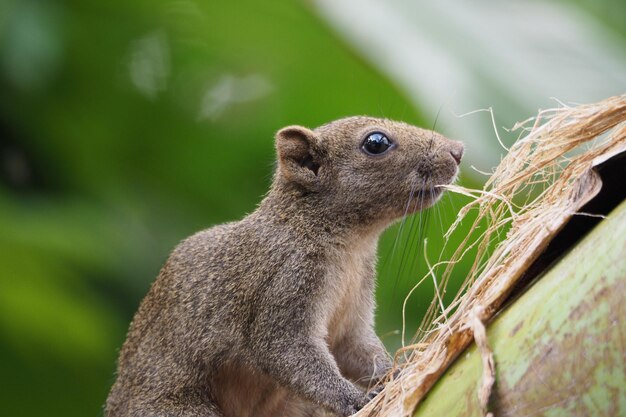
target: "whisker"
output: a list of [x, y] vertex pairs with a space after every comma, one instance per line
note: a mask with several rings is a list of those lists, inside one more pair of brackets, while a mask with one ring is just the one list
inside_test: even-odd
[[[403, 248], [400, 257], [400, 264], [397, 270], [396, 278], [394, 282], [393, 299], [395, 300], [396, 291], [399, 283], [404, 272], [406, 267], [406, 262], [408, 259], [407, 254], [410, 253], [409, 247], [413, 240], [414, 230], [415, 230], [414, 226], [416, 219], [417, 215], [412, 215], [409, 223], [407, 235], [404, 241]], [[415, 208], [418, 208], [419, 201], [415, 198]]]
[[[398, 281], [405, 276], [416, 272], [419, 265], [419, 255], [417, 255], [421, 250], [428, 223], [430, 216], [430, 210], [422, 210], [413, 217], [410, 226], [408, 235], [405, 244], [398, 273]], [[427, 191], [425, 185], [429, 178], [425, 178], [422, 184], [420, 198], [416, 203], [415, 208], [423, 207], [425, 198], [425, 191]], [[417, 218], [417, 225], [414, 224]]]
[[440, 114], [443, 106], [443, 103], [439, 108], [436, 115], [431, 131], [430, 140], [428, 146], [428, 152], [431, 152], [433, 143], [434, 143], [434, 133], [437, 123]]
[[409, 213], [411, 201], [413, 200], [417, 187], [417, 178], [413, 184], [411, 189], [407, 203], [405, 207], [404, 213], [393, 244], [390, 256], [386, 257], [389, 259], [395, 255], [395, 253], [399, 239], [404, 227], [408, 213]]
[[[410, 212], [411, 206], [417, 190], [417, 178], [413, 183], [400, 225], [396, 234], [392, 248], [390, 256], [388, 256], [383, 265], [387, 265], [387, 262], [395, 257], [398, 244], [402, 237], [403, 231], [404, 233], [408, 213]], [[392, 300], [395, 300], [395, 297], [400, 276], [400, 272], [398, 269], [396, 275], [394, 282], [392, 293]], [[410, 232], [410, 226], [409, 229]]]
[[[440, 227], [441, 229], [441, 233], [442, 237], [445, 232], [445, 231], [443, 223], [443, 219], [442, 210], [439, 204], [435, 204], [437, 219], [438, 217]], [[431, 191], [435, 190], [434, 189], [434, 187], [433, 187]]]

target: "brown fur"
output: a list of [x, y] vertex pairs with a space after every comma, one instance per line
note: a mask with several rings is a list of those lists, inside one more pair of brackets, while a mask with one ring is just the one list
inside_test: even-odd
[[[279, 162], [271, 189], [256, 211], [239, 221], [214, 227], [186, 239], [174, 250], [136, 313], [119, 358], [117, 379], [108, 397], [105, 414], [109, 417], [167, 416], [178, 417], [315, 416], [320, 406], [340, 416], [352, 415], [368, 401], [362, 389], [376, 383], [391, 368], [391, 361], [373, 329], [376, 246], [380, 233], [407, 210], [414, 211], [435, 203], [440, 194], [421, 193], [408, 208], [406, 203], [417, 185], [417, 191], [453, 181], [464, 147], [437, 134], [399, 122], [366, 117], [352, 117], [329, 123], [312, 131], [295, 125], [277, 132], [276, 143]], [[383, 155], [371, 156], [360, 150], [364, 137], [374, 131], [384, 132], [396, 145]]]

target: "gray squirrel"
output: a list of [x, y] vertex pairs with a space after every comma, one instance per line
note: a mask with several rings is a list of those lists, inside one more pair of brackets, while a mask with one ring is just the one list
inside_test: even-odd
[[372, 395], [363, 390], [378, 383], [392, 369], [392, 361], [374, 331], [374, 295], [377, 242], [381, 232], [399, 218], [436, 203], [443, 191], [438, 186], [455, 181], [464, 146], [437, 133], [387, 119], [358, 116], [333, 121], [314, 130], [299, 126], [284, 127], [276, 134], [277, 166], [271, 189], [255, 211], [239, 221], [216, 226], [189, 237], [174, 249], [140, 306], [132, 322], [118, 360], [117, 377], [106, 402], [106, 417], [283, 417], [318, 416], [324, 410], [343, 417], [351, 415], [364, 406]]

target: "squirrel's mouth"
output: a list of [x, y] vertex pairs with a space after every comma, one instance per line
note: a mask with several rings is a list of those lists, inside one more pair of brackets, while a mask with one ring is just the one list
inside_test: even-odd
[[437, 202], [443, 193], [444, 189], [440, 187], [433, 188], [421, 189], [416, 192], [415, 193], [410, 204], [412, 208], [411, 212], [422, 210], [432, 206]]
[[418, 200], [422, 200], [426, 201], [431, 200], [435, 200], [439, 197], [440, 197], [444, 190], [440, 187], [433, 188], [435, 187], [432, 188], [419, 190], [417, 193], [416, 197]]

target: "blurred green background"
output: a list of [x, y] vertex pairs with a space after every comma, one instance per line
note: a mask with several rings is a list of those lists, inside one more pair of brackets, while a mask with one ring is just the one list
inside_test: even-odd
[[[252, 211], [269, 186], [274, 164], [273, 133], [284, 125], [297, 124], [313, 127], [343, 116], [361, 114], [392, 118], [431, 128], [438, 114], [460, 110], [449, 102], [463, 103], [461, 112], [498, 103], [498, 120], [505, 124], [530, 116], [541, 104], [526, 96], [522, 106], [508, 98], [506, 88], [467, 63], [472, 75], [482, 80], [479, 96], [452, 82], [446, 91], [423, 94], [431, 80], [420, 75], [425, 67], [445, 77], [429, 59], [407, 59], [407, 65], [392, 65], [394, 49], [374, 40], [386, 39], [400, 48], [411, 36], [393, 33], [393, 22], [366, 23], [381, 2], [368, 1], [353, 9], [355, 27], [340, 23], [346, 7], [326, 1], [292, 2], [149, 0], [0, 0], [0, 376], [0, 416], [98, 416], [114, 377], [116, 355], [133, 314], [170, 250], [184, 237], [214, 224], [237, 219]], [[451, 195], [433, 210], [407, 222], [395, 251], [391, 250], [399, 228], [391, 228], [381, 241], [377, 329], [392, 352], [399, 346], [402, 300], [424, 271], [421, 240], [427, 234], [431, 261], [439, 257], [443, 233], [464, 201]], [[567, 100], [582, 101], [624, 92], [625, 5], [616, 1], [551, 3], [559, 20], [559, 7], [575, 8], [585, 22], [591, 21], [606, 65], [589, 71], [604, 78], [594, 97], [572, 85], [562, 86], [576, 93]], [[469, 143], [460, 183], [477, 188], [484, 178], [467, 168], [476, 163], [487, 170], [496, 163], [500, 152], [494, 137], [468, 128], [460, 133], [455, 119], [442, 117], [436, 129]], [[413, 332], [434, 292], [428, 281], [413, 296], [406, 312], [409, 334]], [[454, 39], [463, 40], [462, 31], [437, 46], [454, 55]], [[455, 268], [454, 282], [462, 281], [471, 259]], [[396, 1], [383, 4], [400, 12], [407, 2]], [[474, 119], [481, 127], [492, 128], [488, 117]], [[532, 23], [523, 29], [534, 46]], [[416, 40], [429, 31], [416, 24]], [[470, 45], [479, 61], [482, 44]], [[483, 148], [494, 152], [486, 158]]]

